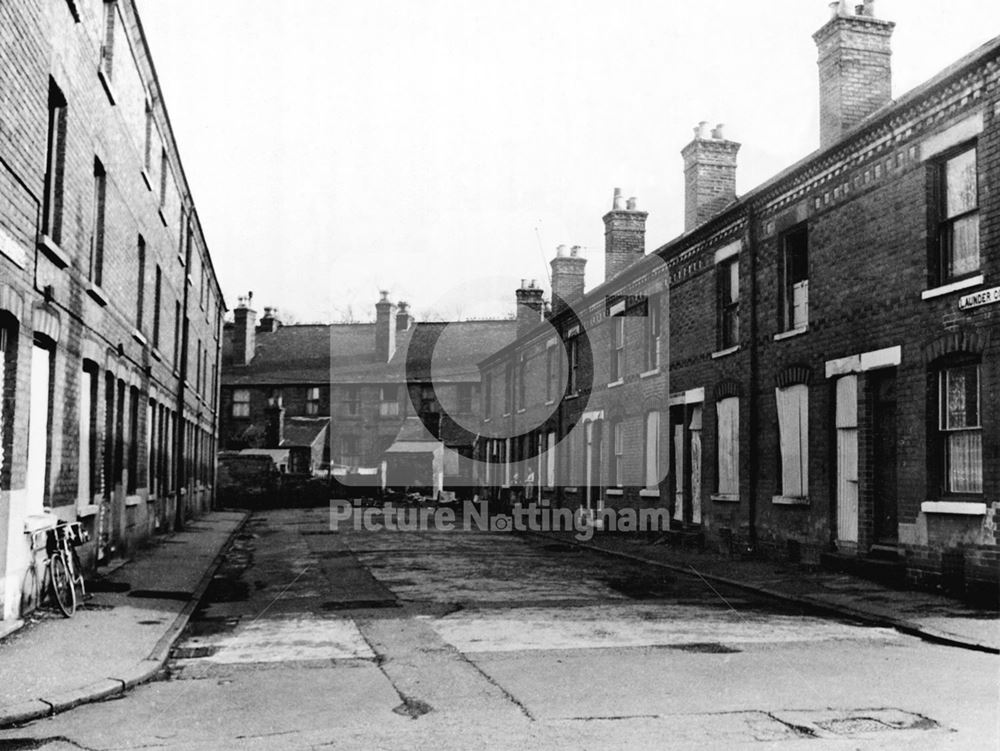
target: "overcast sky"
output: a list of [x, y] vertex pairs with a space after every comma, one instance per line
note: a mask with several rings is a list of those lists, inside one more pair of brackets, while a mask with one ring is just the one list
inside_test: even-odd
[[[647, 250], [660, 245], [683, 231], [682, 150], [699, 120], [726, 123], [726, 136], [741, 143], [736, 190], [743, 193], [818, 147], [817, 54], [811, 36], [830, 16], [825, 0], [700, 0], [696, 2], [551, 0], [137, 0], [198, 210], [228, 305], [251, 289], [257, 309], [273, 304], [298, 322], [372, 317], [380, 288], [410, 303], [419, 318], [503, 316], [513, 311], [513, 290], [520, 278], [535, 278], [547, 288], [548, 262], [558, 244], [578, 244], [588, 249], [588, 289], [603, 278], [603, 216], [618, 185], [648, 212]], [[899, 96], [1000, 32], [1000, 4], [995, 0], [878, 0], [877, 16], [897, 22], [893, 40], [894, 96]]]

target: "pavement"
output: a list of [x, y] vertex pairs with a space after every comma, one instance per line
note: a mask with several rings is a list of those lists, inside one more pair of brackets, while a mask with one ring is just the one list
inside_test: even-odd
[[849, 618], [866, 624], [886, 627], [939, 644], [994, 654], [1000, 653], [1000, 614], [995, 610], [974, 607], [954, 598], [930, 592], [898, 589], [852, 575], [821, 570], [814, 567], [770, 561], [733, 558], [709, 551], [656, 544], [636, 536], [598, 535], [586, 542], [578, 541], [574, 532], [529, 533], [614, 556], [698, 576], [706, 582], [732, 586], [794, 604], [815, 612]]
[[136, 553], [133, 559], [90, 582], [93, 594], [70, 619], [41, 608], [26, 619], [26, 625], [0, 640], [0, 665], [4, 679], [0, 683], [0, 728], [61, 712], [84, 703], [115, 696], [155, 677], [208, 587], [228, 545], [248, 517], [245, 512], [210, 512], [189, 523], [184, 530], [152, 540], [149, 546]]

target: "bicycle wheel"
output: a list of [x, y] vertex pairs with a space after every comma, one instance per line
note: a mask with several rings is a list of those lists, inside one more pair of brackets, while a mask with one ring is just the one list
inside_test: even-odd
[[76, 608], [76, 593], [73, 579], [62, 553], [60, 552], [52, 557], [50, 564], [50, 585], [53, 596], [61, 612], [67, 617], [72, 616]]

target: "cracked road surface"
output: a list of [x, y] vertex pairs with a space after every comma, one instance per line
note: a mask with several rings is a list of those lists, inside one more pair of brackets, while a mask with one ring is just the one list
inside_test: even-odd
[[897, 632], [812, 616], [706, 582], [535, 538], [477, 532], [330, 532], [325, 508], [258, 512], [235, 541], [196, 615], [176, 646], [163, 679], [106, 702], [84, 706], [53, 718], [0, 732], [0, 749], [436, 749], [789, 749], [991, 749], [997, 747], [997, 657], [925, 643]]

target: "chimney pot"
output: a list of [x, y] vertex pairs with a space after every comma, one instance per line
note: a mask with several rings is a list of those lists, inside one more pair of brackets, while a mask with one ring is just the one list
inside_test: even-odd
[[622, 210], [622, 193], [621, 188], [615, 187], [613, 195], [613, 210]]
[[635, 196], [627, 198], [627, 210], [632, 211], [636, 211], [637, 199]]
[[709, 130], [707, 121], [701, 121], [696, 129], [696, 135], [698, 139], [707, 140], [709, 137]]
[[713, 139], [720, 140], [724, 140], [724, 135], [723, 131], [724, 125], [723, 123], [718, 123], [711, 133]]
[[571, 256], [575, 258], [580, 257], [582, 249], [580, 245], [574, 245], [571, 249]]

